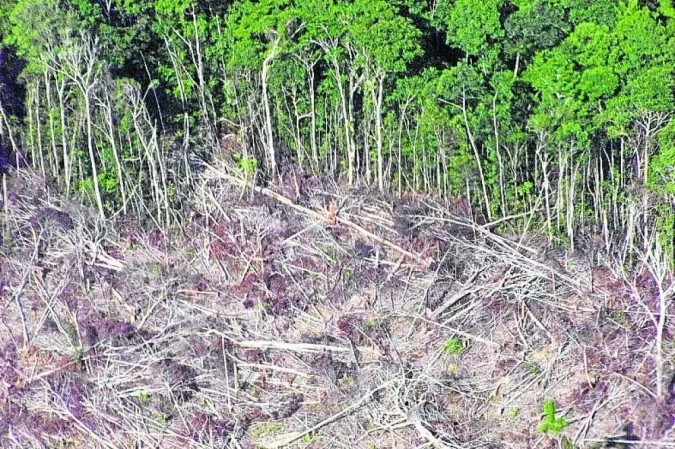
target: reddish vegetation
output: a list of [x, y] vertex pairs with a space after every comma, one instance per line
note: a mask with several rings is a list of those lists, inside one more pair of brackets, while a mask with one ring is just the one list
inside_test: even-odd
[[[38, 179], [22, 171], [10, 178], [10, 217], [3, 217], [4, 243], [0, 250], [0, 447], [192, 447], [301, 447], [410, 448], [428, 443], [440, 447], [493, 448], [555, 447], [563, 436], [581, 448], [605, 441], [635, 448], [674, 442], [675, 408], [673, 325], [668, 319], [659, 331], [663, 303], [672, 303], [673, 277], [653, 259], [646, 258], [622, 269], [609, 263], [589, 265], [585, 255], [554, 248], [545, 253], [539, 241], [501, 234], [466, 222], [468, 204], [461, 198], [449, 203], [418, 197], [392, 201], [356, 192], [341, 192], [317, 179], [298, 175], [274, 189], [310, 210], [328, 214], [329, 220], [320, 221], [258, 193], [242, 195], [241, 187], [211, 181], [209, 194], [195, 203], [194, 219], [182, 229], [144, 230], [128, 222], [107, 222], [103, 235], [92, 235], [94, 217], [45, 194]], [[551, 398], [570, 425], [557, 437], [537, 432], [543, 403]], [[444, 343], [452, 337], [461, 340], [463, 353], [444, 353]]]

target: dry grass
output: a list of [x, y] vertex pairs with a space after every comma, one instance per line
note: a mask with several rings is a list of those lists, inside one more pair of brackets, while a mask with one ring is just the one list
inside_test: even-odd
[[[578, 447], [675, 447], [675, 392], [672, 384], [675, 329], [669, 311], [675, 291], [672, 274], [659, 270], [658, 258], [648, 254], [630, 272], [613, 266], [610, 255], [598, 266], [586, 254], [543, 251], [542, 238], [499, 235], [450, 213], [446, 205], [422, 197], [393, 202], [366, 192], [340, 190], [337, 186], [293, 172], [273, 191], [292, 201], [284, 204], [247, 186], [234, 185], [225, 166], [212, 167], [196, 194], [190, 219], [177, 229], [149, 230], [119, 221], [101, 222], [89, 211], [61, 201], [27, 171], [14, 173], [9, 182], [0, 263], [0, 446], [8, 448], [241, 448], [256, 447], [341, 448], [558, 448], [564, 439]], [[543, 403], [551, 398], [569, 424], [558, 436], [539, 432]], [[455, 336], [463, 349], [444, 352], [444, 343]]]

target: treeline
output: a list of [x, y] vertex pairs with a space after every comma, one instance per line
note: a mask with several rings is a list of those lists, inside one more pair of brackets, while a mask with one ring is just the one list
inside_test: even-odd
[[519, 226], [543, 227], [550, 237], [574, 245], [578, 230], [592, 228], [598, 243], [626, 259], [638, 254], [672, 258], [675, 234], [675, 7], [672, 1], [558, 0], [191, 0], [5, 0], [0, 3], [0, 30], [4, 44], [26, 62], [21, 74], [25, 89], [24, 114], [2, 111], [3, 144], [14, 146], [67, 193], [89, 197], [104, 217], [119, 212], [153, 217], [161, 224], [171, 222], [173, 212], [188, 199], [196, 163], [226, 149], [242, 171], [260, 170], [272, 179], [293, 164], [308, 173], [325, 174], [399, 194], [416, 190], [471, 204], [474, 215]]

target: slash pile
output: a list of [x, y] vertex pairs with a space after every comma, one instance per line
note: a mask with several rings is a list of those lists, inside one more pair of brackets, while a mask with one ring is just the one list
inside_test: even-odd
[[[611, 264], [612, 257], [593, 247], [571, 253], [551, 246], [546, 238], [534, 231], [521, 235], [509, 230], [509, 220], [480, 226], [467, 219], [458, 204], [424, 197], [390, 198], [370, 191], [350, 190], [290, 169], [277, 184], [263, 188], [240, 181], [236, 173], [217, 163], [208, 169], [185, 218], [172, 229], [159, 229], [120, 219], [101, 221], [86, 209], [64, 201], [28, 170], [14, 172], [8, 180], [0, 257], [0, 444], [3, 448], [231, 448], [261, 447], [448, 448], [598, 447], [617, 443], [637, 448], [675, 443], [675, 392], [672, 385], [675, 329], [667, 308], [675, 295], [674, 278], [648, 255], [629, 270]], [[540, 425], [545, 417], [557, 426], [553, 433]]]

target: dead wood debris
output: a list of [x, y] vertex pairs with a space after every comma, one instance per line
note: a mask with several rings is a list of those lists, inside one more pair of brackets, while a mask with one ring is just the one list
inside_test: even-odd
[[[496, 448], [549, 447], [563, 436], [581, 448], [601, 442], [629, 442], [635, 447], [664, 447], [674, 442], [675, 392], [670, 382], [657, 389], [657, 371], [670, 380], [674, 353], [672, 319], [659, 319], [660, 295], [671, 295], [670, 278], [621, 272], [605, 267], [602, 271], [574, 255], [563, 254], [557, 265], [549, 263], [537, 240], [499, 234], [494, 224], [478, 226], [449, 212], [444, 202], [421, 198], [390, 200], [295, 175], [293, 189], [244, 185], [226, 166], [212, 165], [196, 194], [190, 223], [185, 228], [154, 231], [103, 221], [44, 192], [36, 176], [18, 171], [8, 187], [0, 267], [0, 446], [8, 448], [53, 446], [79, 448], [349, 447], [360, 448]], [[538, 431], [543, 402], [551, 398], [570, 425], [557, 438]], [[656, 325], [664, 322], [659, 356], [655, 352]]]

